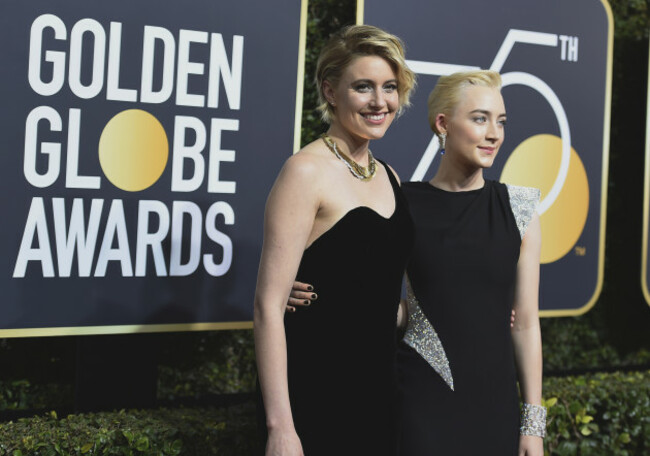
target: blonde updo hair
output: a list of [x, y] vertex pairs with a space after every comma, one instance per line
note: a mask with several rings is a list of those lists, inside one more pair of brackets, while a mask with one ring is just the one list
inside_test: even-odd
[[446, 76], [441, 76], [428, 98], [428, 118], [430, 126], [442, 143], [441, 134], [436, 125], [436, 117], [442, 113], [450, 117], [461, 99], [463, 89], [471, 85], [487, 87], [500, 90], [502, 85], [500, 73], [489, 70], [477, 70], [475, 71], [459, 72]]
[[407, 66], [405, 61], [404, 46], [399, 38], [377, 27], [366, 25], [353, 25], [343, 28], [332, 36], [321, 51], [317, 63], [315, 81], [318, 91], [319, 104], [318, 108], [324, 121], [330, 123], [334, 114], [334, 109], [327, 101], [323, 92], [323, 84], [326, 80], [333, 86], [337, 85], [345, 69], [357, 56], [379, 56], [387, 61], [396, 75], [397, 81], [397, 90], [399, 97], [399, 103], [398, 116], [410, 103], [410, 94], [415, 85], [415, 75]]

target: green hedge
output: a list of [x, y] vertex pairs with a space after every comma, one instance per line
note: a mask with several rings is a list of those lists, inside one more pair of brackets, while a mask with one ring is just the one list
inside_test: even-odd
[[64, 406], [72, 401], [72, 386], [68, 384], [64, 385], [55, 383], [39, 384], [32, 383], [28, 379], [18, 380], [0, 381], [0, 411], [11, 410], [38, 409], [44, 409], [53, 408], [59, 406]]
[[559, 378], [549, 378], [544, 381], [544, 395], [548, 409], [548, 435], [545, 442], [547, 454], [562, 456], [572, 455], [619, 456], [646, 455], [650, 454], [650, 371], [639, 373], [630, 373], [594, 374], [583, 376]]
[[0, 456], [52, 455], [154, 455], [158, 456], [179, 455], [202, 455], [239, 456], [253, 454], [256, 443], [255, 434], [254, 405], [250, 403], [239, 406], [219, 409], [213, 408], [110, 412], [74, 415], [59, 419], [54, 411], [49, 415], [31, 418], [0, 424]]
[[[0, 456], [43, 455], [230, 455], [243, 456], [253, 454], [256, 445], [255, 412], [252, 402], [227, 408], [167, 409], [73, 415], [60, 419], [54, 414], [0, 424]], [[650, 454], [650, 371], [637, 373], [594, 374], [583, 376], [545, 379], [544, 394], [548, 411], [548, 435], [545, 441], [546, 455], [640, 456]]]

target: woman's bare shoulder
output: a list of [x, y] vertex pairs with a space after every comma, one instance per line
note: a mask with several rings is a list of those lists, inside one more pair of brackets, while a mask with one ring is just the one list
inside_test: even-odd
[[331, 159], [327, 153], [322, 141], [318, 140], [307, 145], [287, 159], [283, 168], [283, 174], [287, 174], [292, 177], [302, 179], [306, 178], [311, 179], [317, 179], [322, 175]]

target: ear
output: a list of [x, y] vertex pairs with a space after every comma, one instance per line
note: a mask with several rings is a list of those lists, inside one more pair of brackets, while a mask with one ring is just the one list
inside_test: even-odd
[[334, 89], [330, 83], [329, 81], [325, 80], [322, 84], [322, 92], [325, 98], [325, 99], [330, 105], [335, 106], [336, 103], [334, 93]]
[[447, 122], [446, 115], [442, 113], [438, 113], [435, 119], [435, 124], [438, 131], [438, 132], [443, 133], [447, 133]]

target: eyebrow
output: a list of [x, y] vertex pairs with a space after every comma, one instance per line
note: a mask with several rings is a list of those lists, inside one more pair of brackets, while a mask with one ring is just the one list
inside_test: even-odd
[[[471, 110], [470, 114], [477, 113], [485, 114], [486, 115], [490, 115], [491, 113], [490, 111], [482, 109], [476, 109], [472, 111]], [[505, 117], [506, 115], [506, 113], [502, 113], [497, 116], [498, 117]]]
[[[374, 81], [373, 81], [369, 79], [360, 79], [352, 81], [352, 84], [363, 83], [367, 83], [374, 84]], [[397, 79], [391, 79], [386, 81], [381, 85], [385, 84], [390, 83], [397, 83]]]

